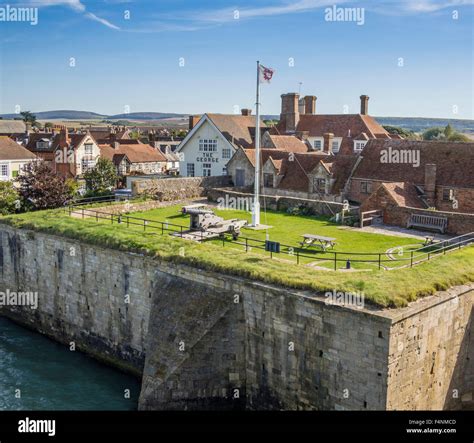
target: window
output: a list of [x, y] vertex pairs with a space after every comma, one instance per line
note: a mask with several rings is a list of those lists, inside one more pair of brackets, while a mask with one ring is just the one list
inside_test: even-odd
[[360, 184], [360, 189], [361, 193], [365, 194], [369, 194], [371, 193], [372, 183], [369, 181], [362, 181]]
[[332, 141], [332, 149], [333, 153], [335, 153], [339, 152], [339, 142], [337, 141]]
[[81, 163], [82, 165], [82, 171], [83, 173], [88, 171], [94, 168], [95, 166], [95, 160], [83, 159]]
[[313, 192], [318, 192], [316, 193], [325, 194], [326, 192], [326, 180], [322, 178], [314, 178], [313, 183]]
[[321, 150], [322, 148], [322, 140], [315, 140], [314, 143], [314, 149], [317, 150]]
[[203, 176], [211, 176], [211, 169], [212, 165], [209, 163], [203, 163], [203, 167], [202, 165], [203, 171]]
[[227, 170], [228, 169], [224, 167], [222, 171], [222, 175], [224, 176], [228, 174]]
[[224, 148], [222, 151], [222, 158], [225, 159], [230, 159], [231, 157], [231, 149], [229, 148]]
[[264, 173], [264, 187], [271, 188], [273, 188], [274, 176], [273, 174], [269, 173]]
[[36, 144], [36, 148], [39, 150], [45, 150], [49, 148], [49, 142], [47, 141], [38, 141]]
[[187, 176], [189, 177], [193, 177], [195, 176], [195, 172], [194, 163], [187, 163]]
[[443, 191], [443, 201], [451, 201], [454, 193], [454, 190], [448, 188], [444, 188]]
[[203, 139], [199, 140], [199, 151], [206, 152], [216, 152], [217, 150], [217, 140], [214, 140]]
[[92, 155], [93, 153], [93, 144], [86, 144], [84, 145], [85, 155]]
[[8, 180], [9, 178], [9, 165], [7, 164], [1, 164], [0, 167], [0, 179], [4, 180]]
[[365, 141], [355, 141], [354, 144], [354, 151], [357, 152], [361, 152], [365, 146], [367, 142]]

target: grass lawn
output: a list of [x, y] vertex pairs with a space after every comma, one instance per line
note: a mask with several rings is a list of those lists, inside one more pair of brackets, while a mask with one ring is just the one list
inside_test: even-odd
[[[125, 224], [110, 223], [104, 220], [97, 222], [91, 218], [80, 219], [71, 217], [61, 209], [0, 217], [0, 223], [61, 235], [69, 238], [116, 249], [139, 252], [168, 261], [188, 264], [195, 267], [217, 271], [283, 286], [321, 292], [337, 290], [350, 292], [362, 291], [367, 301], [383, 307], [403, 306], [419, 297], [456, 285], [474, 281], [474, 247], [468, 247], [411, 268], [390, 271], [378, 270], [376, 266], [364, 265], [369, 270], [362, 272], [332, 272], [316, 269], [303, 263], [298, 266], [294, 257], [286, 253], [278, 254], [278, 258], [270, 259], [269, 253], [253, 249], [246, 253], [242, 246], [228, 243], [223, 248], [220, 240], [198, 244], [138, 226], [127, 228]], [[365, 233], [341, 227], [320, 218], [295, 216], [267, 211], [266, 219], [262, 213], [262, 223], [275, 226], [267, 232], [271, 240], [297, 246], [302, 234], [311, 233], [337, 238], [336, 251], [383, 252], [392, 247], [401, 246], [408, 249], [417, 243], [416, 239]], [[188, 218], [179, 214], [180, 205], [130, 215], [167, 222], [188, 227]], [[250, 218], [249, 213], [234, 211], [215, 211], [225, 218]], [[244, 229], [242, 235], [254, 238], [265, 239], [266, 232]]]

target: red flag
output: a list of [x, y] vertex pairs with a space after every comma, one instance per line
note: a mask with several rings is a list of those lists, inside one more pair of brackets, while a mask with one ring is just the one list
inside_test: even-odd
[[262, 83], [270, 83], [271, 80], [275, 71], [271, 68], [263, 67], [265, 66], [261, 65], [259, 67], [259, 82]]

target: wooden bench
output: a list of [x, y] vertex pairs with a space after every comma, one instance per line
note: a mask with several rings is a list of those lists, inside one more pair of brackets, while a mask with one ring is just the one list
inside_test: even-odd
[[303, 234], [303, 240], [300, 244], [302, 248], [307, 247], [313, 246], [317, 246], [321, 247], [324, 252], [327, 248], [332, 248], [336, 245], [335, 238], [321, 236], [310, 234]]
[[420, 214], [411, 214], [408, 223], [407, 228], [421, 228], [429, 230], [436, 230], [442, 233], [446, 231], [447, 227], [448, 219], [444, 217], [432, 215]]

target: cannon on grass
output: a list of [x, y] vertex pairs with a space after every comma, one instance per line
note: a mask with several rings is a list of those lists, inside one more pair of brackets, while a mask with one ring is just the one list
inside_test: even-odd
[[239, 219], [234, 219], [226, 220], [223, 218], [218, 216], [211, 210], [206, 208], [201, 205], [190, 205], [182, 208], [182, 214], [190, 214], [190, 228], [188, 232], [184, 233], [183, 237], [199, 241], [201, 240], [223, 236], [229, 232], [232, 236], [233, 240], [237, 240], [238, 237], [243, 226], [247, 225], [247, 221]]

